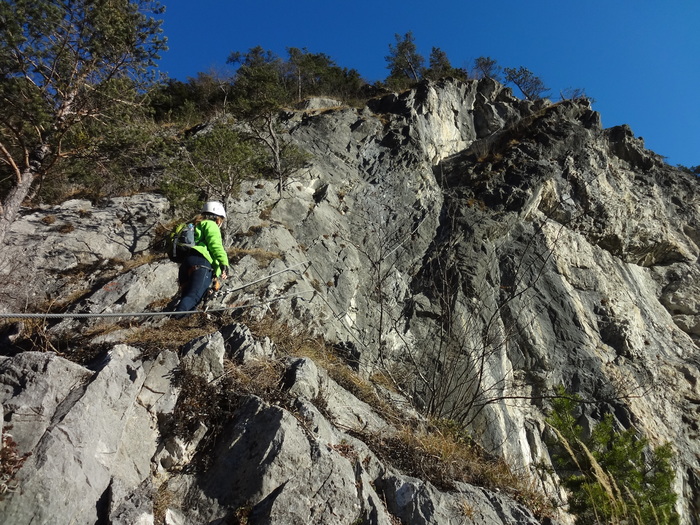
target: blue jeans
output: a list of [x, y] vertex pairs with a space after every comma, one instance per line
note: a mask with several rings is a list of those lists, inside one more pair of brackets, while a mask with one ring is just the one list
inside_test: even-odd
[[[180, 300], [174, 311], [182, 312], [194, 310], [206, 293], [212, 283], [213, 271], [211, 264], [202, 256], [198, 254], [188, 255], [181, 265], [179, 271], [178, 279], [182, 289]], [[185, 315], [173, 316], [179, 319]]]

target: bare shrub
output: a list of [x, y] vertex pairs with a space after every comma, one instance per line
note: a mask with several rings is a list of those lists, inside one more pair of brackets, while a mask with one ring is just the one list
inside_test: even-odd
[[14, 440], [9, 432], [11, 426], [3, 428], [2, 435], [2, 442], [0, 450], [0, 500], [3, 500], [5, 493], [17, 491], [16, 476], [24, 463], [31, 454], [29, 453], [20, 454], [18, 445]]
[[358, 437], [366, 442], [376, 455], [408, 475], [429, 481], [443, 490], [456, 490], [455, 482], [464, 482], [499, 492], [503, 492], [529, 508], [540, 517], [551, 516], [554, 512], [553, 506], [535, 486], [528, 476], [512, 472], [504, 460], [487, 454], [466, 435], [460, 425], [446, 420], [438, 420], [426, 430], [418, 431], [413, 427], [403, 427], [399, 433], [391, 436], [365, 433], [358, 433]]

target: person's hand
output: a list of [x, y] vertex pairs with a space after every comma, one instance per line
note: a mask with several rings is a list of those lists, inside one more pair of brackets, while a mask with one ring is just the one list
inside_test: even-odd
[[226, 280], [228, 276], [229, 267], [228, 266], [224, 266], [223, 268], [222, 266], [222, 271], [220, 277], [221, 280]]

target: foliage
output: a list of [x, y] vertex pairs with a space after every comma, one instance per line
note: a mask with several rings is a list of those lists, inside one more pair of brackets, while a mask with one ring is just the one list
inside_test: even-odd
[[359, 73], [353, 69], [341, 68], [327, 55], [323, 53], [311, 53], [306, 49], [288, 48], [289, 59], [287, 63], [288, 69], [286, 84], [291, 92], [295, 92], [298, 101], [310, 96], [317, 96], [322, 95], [340, 98], [344, 100], [354, 99], [359, 96], [364, 83]]
[[402, 37], [395, 33], [396, 45], [389, 45], [390, 53], [385, 58], [390, 73], [385, 82], [391, 87], [399, 89], [407, 87], [423, 78], [424, 72], [424, 57], [419, 54], [415, 45], [413, 33], [410, 31]]
[[355, 101], [363, 97], [362, 92], [366, 83], [355, 69], [340, 68], [328, 55], [292, 47], [287, 49], [288, 56], [286, 60], [257, 45], [246, 52], [235, 51], [229, 55], [227, 62], [236, 73], [214, 71], [198, 74], [196, 78], [189, 78], [186, 82], [170, 79], [159, 86], [152, 95], [151, 104], [157, 121], [182, 122], [194, 125], [193, 118], [205, 119], [231, 110], [237, 116], [248, 119], [262, 111], [271, 112], [311, 96], [325, 96], [348, 101]]
[[[294, 63], [286, 63], [273, 53], [258, 46], [245, 53], [233, 52], [227, 62], [237, 68], [234, 76], [230, 77], [201, 74], [185, 83], [170, 81], [155, 92], [152, 103], [157, 120], [171, 119], [192, 124], [193, 118], [204, 118], [218, 114], [209, 129], [192, 134], [185, 142], [182, 154], [163, 181], [161, 187], [173, 202], [186, 210], [195, 208], [201, 199], [214, 198], [225, 201], [236, 193], [242, 180], [266, 176], [278, 179], [280, 193], [286, 179], [306, 163], [307, 156], [283, 138], [283, 133], [278, 124], [279, 111], [294, 97], [289, 88], [294, 83], [299, 91], [307, 85], [326, 86], [329, 73], [335, 67], [326, 55], [312, 55], [305, 51], [289, 50]], [[230, 119], [225, 116], [235, 118], [239, 123], [235, 129], [227, 123]]]
[[[122, 116], [125, 109], [139, 110], [145, 86], [153, 79], [153, 67], [160, 51], [165, 50], [165, 40], [161, 36], [161, 21], [151, 17], [163, 11], [158, 1], [135, 0], [55, 2], [47, 0], [19, 0], [0, 3], [0, 98], [4, 112], [0, 120], [0, 162], [5, 172], [12, 176], [14, 183], [3, 196], [3, 215], [0, 224], [0, 242], [35, 182], [46, 177], [59, 159], [87, 154], [85, 145], [91, 143], [81, 136], [88, 129], [108, 129], [122, 120], [113, 119], [117, 108]], [[94, 141], [105, 140], [108, 135], [100, 133], [90, 138]], [[80, 126], [90, 120], [91, 127]]]
[[6, 493], [16, 490], [16, 484], [15, 477], [30, 454], [26, 453], [20, 455], [18, 445], [14, 440], [9, 432], [12, 427], [5, 427], [0, 433], [2, 436], [0, 446], [0, 502]]
[[700, 175], [700, 165], [689, 167], [682, 165], [678, 164], [677, 168], [687, 173], [696, 175]]
[[288, 141], [284, 140], [277, 119], [280, 109], [289, 99], [285, 84], [282, 61], [271, 52], [256, 46], [246, 54], [234, 53], [228, 59], [229, 63], [240, 64], [236, 77], [232, 97], [232, 107], [235, 116], [247, 124], [251, 136], [268, 150], [272, 174], [278, 181], [278, 191], [281, 196], [285, 180], [306, 163], [306, 155]]
[[159, 85], [151, 92], [149, 104], [153, 111], [156, 122], [179, 122], [188, 127], [221, 113], [226, 113], [232, 89], [232, 76], [222, 72], [216, 71], [198, 73], [196, 77], [190, 78], [185, 82], [173, 79], [169, 79]]
[[489, 57], [478, 57], [474, 62], [474, 75], [478, 78], [490, 78], [500, 82], [501, 80], [501, 67], [498, 65], [496, 60]]
[[159, 23], [139, 11], [149, 8], [159, 13], [159, 7], [154, 2], [74, 2], [60, 6], [52, 2], [18, 1], [0, 4], [0, 16], [4, 22], [0, 29], [0, 66], [1, 70], [0, 95], [4, 104], [2, 127], [3, 146], [7, 148], [3, 162], [12, 163], [7, 154], [17, 151], [30, 153], [43, 143], [52, 148], [53, 158], [67, 153], [61, 147], [68, 131], [88, 119], [104, 119], [105, 110], [136, 103], [140, 82], [148, 77], [147, 68], [153, 65], [158, 52], [164, 48], [164, 41], [159, 38]]
[[424, 77], [432, 80], [436, 80], [447, 77], [456, 78], [462, 80], [466, 80], [468, 75], [463, 69], [455, 68], [451, 65], [446, 53], [438, 47], [433, 47], [429, 59], [429, 68], [424, 72]]
[[552, 507], [543, 494], [536, 489], [528, 477], [513, 472], [502, 459], [488, 455], [470, 439], [463, 426], [456, 422], [442, 419], [433, 421], [426, 429], [418, 428], [414, 425], [401, 427], [399, 432], [391, 435], [382, 435], [359, 432], [358, 437], [363, 440], [378, 457], [407, 474], [428, 481], [443, 490], [458, 490], [456, 482], [468, 483], [494, 491], [503, 492], [532, 510], [536, 515], [544, 517], [552, 514]]
[[[124, 118], [123, 123], [98, 131], [88, 123], [81, 124], [79, 133], [75, 135], [86, 142], [83, 153], [58, 160], [52, 176], [44, 181], [40, 188], [39, 197], [45, 202], [60, 202], [71, 196], [77, 195], [95, 201], [108, 196], [132, 194], [136, 192], [152, 190], [158, 185], [157, 176], [162, 172], [163, 168], [176, 153], [177, 142], [167, 132], [148, 118]], [[101, 133], [103, 140], [96, 141], [91, 138], [97, 133]]]
[[546, 97], [549, 90], [545, 85], [543, 81], [528, 69], [521, 66], [518, 68], [504, 68], [505, 80], [507, 83], [511, 83], [518, 87], [525, 97], [529, 100], [538, 100]]
[[285, 86], [284, 69], [284, 64], [280, 57], [270, 51], [258, 46], [250, 49], [247, 53], [235, 52], [228, 57], [227, 63], [238, 66], [233, 87], [233, 102], [235, 115], [248, 121], [258, 119], [261, 115], [276, 112], [289, 101], [289, 95]]
[[224, 202], [236, 195], [243, 180], [263, 177], [267, 159], [266, 153], [258, 143], [224, 122], [217, 122], [207, 129], [191, 136], [185, 142], [179, 158], [170, 168], [170, 173], [161, 180], [161, 188], [174, 205], [186, 211], [195, 211], [204, 199], [212, 199]]
[[609, 413], [594, 427], [587, 439], [583, 437], [583, 429], [577, 424], [575, 415], [580, 399], [566, 393], [563, 387], [559, 387], [554, 400], [552, 412], [547, 420], [559, 438], [553, 445], [555, 465], [569, 494], [570, 511], [577, 515], [577, 523], [586, 524], [648, 523], [665, 524], [676, 524], [680, 521], [674, 507], [677, 498], [672, 489], [674, 475], [672, 464], [674, 456], [669, 443], [650, 450], [648, 441], [633, 428], [620, 431], [616, 429], [613, 416]]

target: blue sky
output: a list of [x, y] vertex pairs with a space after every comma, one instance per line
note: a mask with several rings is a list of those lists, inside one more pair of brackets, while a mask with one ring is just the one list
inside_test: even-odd
[[476, 57], [489, 56], [505, 67], [524, 66], [540, 77], [556, 96], [566, 88], [583, 88], [595, 101], [593, 108], [601, 113], [604, 127], [628, 123], [637, 137], [643, 137], [646, 147], [665, 157], [671, 165], [700, 166], [700, 0], [558, 0], [419, 1], [415, 0], [332, 1], [310, 0], [253, 0], [246, 2], [226, 0], [160, 0], [166, 7], [163, 26], [169, 48], [160, 61], [160, 69], [171, 77], [183, 80], [214, 69], [226, 71], [226, 59], [232, 51], [245, 51], [258, 45], [286, 58], [286, 48], [295, 47], [329, 55], [340, 67], [355, 68], [368, 82], [384, 79], [388, 74], [385, 57], [396, 35], [412, 31], [419, 52], [427, 59], [433, 46], [444, 50], [455, 67], [471, 68]]

